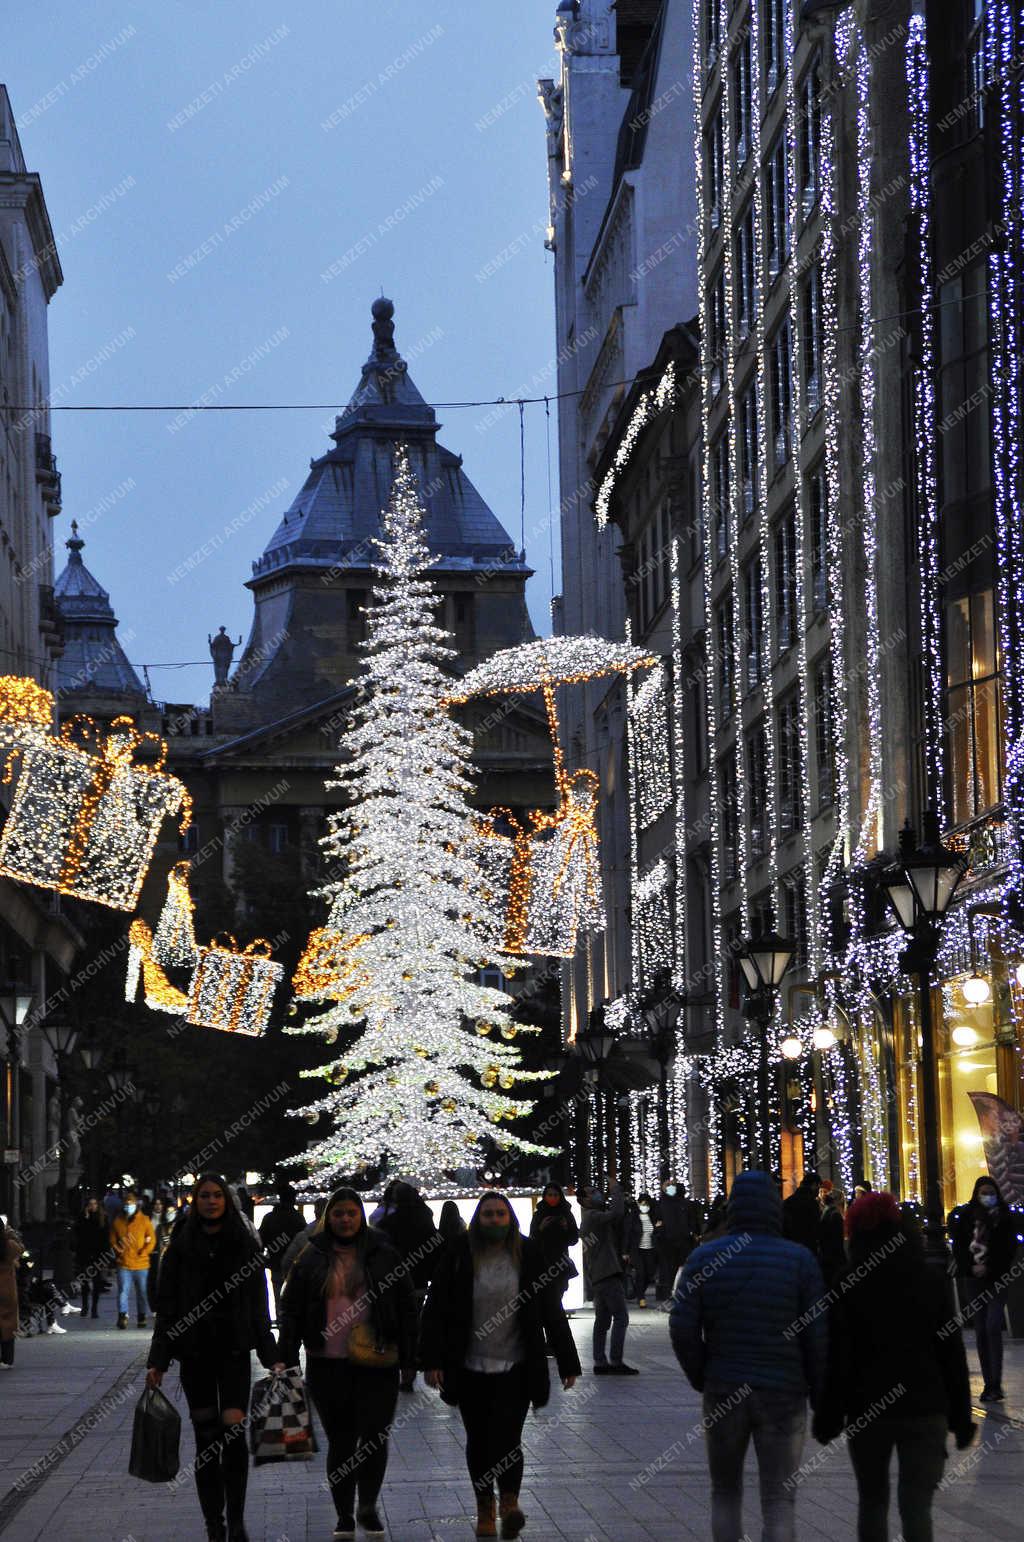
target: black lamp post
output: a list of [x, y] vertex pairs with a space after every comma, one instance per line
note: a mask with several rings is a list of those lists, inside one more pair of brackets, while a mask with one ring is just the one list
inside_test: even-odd
[[755, 937], [744, 946], [737, 957], [749, 992], [744, 1013], [759, 1026], [758, 1096], [761, 1128], [761, 1159], [763, 1170], [770, 1173], [772, 1169], [771, 1156], [769, 1081], [769, 1050], [768, 1037], [778, 991], [795, 953], [795, 947], [773, 930]]
[[[99, 1080], [100, 1067], [102, 1063], [103, 1053], [101, 1049], [92, 1038], [88, 1037], [79, 1043], [78, 1052], [94, 1090]], [[96, 1140], [94, 1136], [88, 1138], [88, 1156], [86, 1160], [87, 1188], [89, 1193], [97, 1193], [96, 1154]]]
[[21, 1162], [19, 1083], [20, 1079], [21, 1031], [31, 1006], [32, 995], [24, 986], [11, 981], [0, 989], [0, 1023], [3, 1027], [5, 1043], [3, 1100], [4, 1114], [4, 1142], [3, 1159], [4, 1181], [4, 1211], [13, 1225], [20, 1221], [14, 1170]]
[[923, 817], [923, 842], [918, 848], [913, 827], [908, 819], [900, 833], [900, 856], [882, 869], [878, 882], [886, 901], [910, 942], [900, 960], [902, 967], [918, 976], [924, 1149], [924, 1196], [926, 1252], [932, 1260], [945, 1262], [946, 1254], [938, 1122], [937, 1081], [932, 1006], [932, 975], [938, 952], [942, 920], [966, 872], [966, 863], [960, 855], [943, 848], [937, 814], [929, 809]]

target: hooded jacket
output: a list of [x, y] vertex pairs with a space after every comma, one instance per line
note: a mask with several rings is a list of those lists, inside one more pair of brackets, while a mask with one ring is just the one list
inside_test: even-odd
[[[323, 1228], [313, 1234], [291, 1268], [282, 1292], [279, 1312], [281, 1357], [289, 1367], [297, 1364], [300, 1345], [305, 1345], [308, 1357], [324, 1354], [327, 1317], [327, 1282], [333, 1238]], [[415, 1364], [416, 1310], [411, 1273], [382, 1233], [367, 1226], [363, 1248], [363, 1268], [370, 1318], [379, 1342], [398, 1346], [400, 1366]]]
[[546, 1268], [561, 1263], [564, 1279], [574, 1278], [577, 1272], [568, 1257], [569, 1249], [579, 1241], [580, 1231], [569, 1204], [563, 1193], [557, 1205], [550, 1207], [542, 1197], [532, 1216], [529, 1235], [538, 1245]]
[[798, 1395], [808, 1394], [816, 1407], [825, 1371], [826, 1317], [823, 1302], [824, 1288], [820, 1268], [807, 1249], [782, 1237], [782, 1202], [777, 1187], [767, 1172], [747, 1171], [736, 1178], [728, 1201], [728, 1229], [723, 1236], [698, 1246], [688, 1258], [677, 1285], [670, 1314], [671, 1344], [689, 1381], [699, 1391], [708, 1382], [739, 1384]]
[[912, 1418], [942, 1415], [959, 1439], [965, 1438], [971, 1427], [970, 1386], [962, 1336], [952, 1312], [944, 1277], [927, 1266], [916, 1243], [899, 1230], [879, 1234], [863, 1263], [850, 1262], [833, 1285], [826, 1387], [815, 1424], [816, 1437], [825, 1442], [859, 1419]]
[[584, 1210], [580, 1230], [587, 1272], [593, 1286], [624, 1273], [624, 1260], [623, 1229], [625, 1217], [625, 1196], [620, 1186], [610, 1186], [607, 1208], [598, 1209], [591, 1206]]

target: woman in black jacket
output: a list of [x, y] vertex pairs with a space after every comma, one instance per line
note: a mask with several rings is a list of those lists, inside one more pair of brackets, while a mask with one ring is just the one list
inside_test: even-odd
[[1017, 1247], [1016, 1227], [995, 1180], [986, 1175], [976, 1181], [970, 1201], [949, 1214], [949, 1229], [959, 1284], [960, 1302], [964, 1321], [973, 1321], [984, 1384], [980, 1397], [981, 1401], [1002, 1401], [1003, 1328], [1006, 1290]]
[[249, 1400], [251, 1351], [255, 1348], [265, 1368], [283, 1371], [271, 1330], [264, 1262], [257, 1240], [239, 1213], [224, 1178], [208, 1172], [197, 1179], [187, 1219], [177, 1227], [160, 1266], [156, 1295], [156, 1321], [148, 1359], [147, 1386], [159, 1387], [172, 1359], [177, 1359], [196, 1440], [195, 1481], [210, 1542], [246, 1542], [244, 1511], [248, 1466], [244, 1424]]
[[931, 1501], [944, 1472], [947, 1432], [952, 1430], [959, 1450], [969, 1445], [974, 1435], [966, 1360], [961, 1334], [951, 1313], [943, 1276], [925, 1263], [919, 1230], [889, 1193], [871, 1193], [854, 1202], [846, 1216], [850, 1260], [832, 1288], [827, 1383], [814, 1417], [813, 1434], [824, 1445], [845, 1429], [859, 1494], [858, 1533], [859, 1542], [884, 1542], [888, 1538], [889, 1468], [894, 1447], [899, 1461], [898, 1500], [903, 1536], [910, 1542], [931, 1542]]
[[[385, 1235], [401, 1258], [412, 1284], [418, 1317], [435, 1267], [442, 1240], [428, 1206], [411, 1183], [399, 1181], [390, 1186], [390, 1205], [377, 1224], [377, 1229]], [[401, 1364], [400, 1391], [413, 1392], [416, 1372], [415, 1359]]]
[[522, 1237], [515, 1213], [502, 1195], [490, 1191], [482, 1197], [470, 1222], [467, 1238], [446, 1248], [431, 1287], [421, 1323], [420, 1358], [428, 1385], [439, 1389], [444, 1402], [459, 1408], [466, 1431], [466, 1458], [478, 1505], [477, 1536], [496, 1536], [494, 1482], [499, 1491], [502, 1538], [517, 1537], [526, 1519], [518, 1505], [523, 1472], [521, 1441], [527, 1410], [545, 1406], [551, 1393], [544, 1334], [552, 1347], [564, 1388], [571, 1388], [580, 1372], [580, 1363], [560, 1300], [545, 1288], [544, 1259], [536, 1243]]
[[106, 1216], [95, 1196], [90, 1196], [74, 1225], [74, 1244], [76, 1275], [81, 1291], [83, 1312], [89, 1308], [92, 1319], [98, 1318], [98, 1299], [104, 1270], [113, 1263], [113, 1254], [110, 1248]]
[[368, 1227], [361, 1198], [352, 1188], [341, 1188], [331, 1196], [315, 1232], [289, 1271], [280, 1299], [281, 1354], [288, 1365], [297, 1365], [300, 1344], [306, 1348], [306, 1380], [328, 1439], [327, 1470], [337, 1516], [336, 1538], [353, 1538], [356, 1519], [370, 1537], [386, 1534], [376, 1507], [388, 1461], [388, 1431], [396, 1408], [400, 1366], [415, 1366], [416, 1308], [411, 1277], [400, 1256], [380, 1232]]
[[543, 1261], [545, 1274], [548, 1278], [548, 1288], [559, 1304], [571, 1279], [575, 1278], [578, 1272], [569, 1257], [569, 1249], [579, 1241], [579, 1228], [563, 1190], [558, 1184], [550, 1183], [544, 1189], [540, 1200], [531, 1219], [529, 1238], [537, 1244]]

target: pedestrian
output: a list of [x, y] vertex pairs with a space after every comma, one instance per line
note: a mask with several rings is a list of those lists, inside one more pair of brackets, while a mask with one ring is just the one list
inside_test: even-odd
[[677, 1179], [669, 1178], [663, 1180], [658, 1204], [655, 1231], [659, 1257], [658, 1300], [670, 1299], [678, 1271], [696, 1243], [700, 1230], [700, 1208], [686, 1197], [684, 1185]]
[[18, 1285], [18, 1262], [25, 1250], [23, 1242], [17, 1232], [8, 1225], [6, 1217], [0, 1215], [0, 1369], [6, 1370], [13, 1367], [15, 1343], [19, 1330], [20, 1315]]
[[784, 1236], [789, 1240], [803, 1245], [818, 1259], [820, 1250], [821, 1210], [819, 1202], [820, 1178], [817, 1172], [807, 1170], [795, 1192], [785, 1200], [783, 1207]]
[[122, 1206], [122, 1199], [114, 1184], [109, 1184], [104, 1194], [102, 1204], [108, 1220], [108, 1226], [112, 1224], [116, 1216], [120, 1213]]
[[548, 1282], [546, 1288], [555, 1294], [560, 1304], [571, 1279], [577, 1277], [578, 1271], [569, 1256], [569, 1249], [579, 1241], [579, 1228], [563, 1190], [558, 1184], [549, 1183], [544, 1189], [540, 1200], [531, 1219], [529, 1237], [536, 1243], [543, 1261], [544, 1272]]
[[151, 1256], [147, 1279], [147, 1299], [151, 1311], [156, 1311], [156, 1297], [160, 1266], [170, 1244], [179, 1216], [173, 1195], [162, 1202], [159, 1221], [154, 1223], [156, 1246]]
[[1017, 1230], [997, 1183], [986, 1174], [976, 1180], [970, 1201], [952, 1211], [948, 1219], [963, 1318], [973, 1322], [983, 1382], [980, 1401], [1003, 1401], [1005, 1396], [1002, 1385], [1003, 1334], [1006, 1294], [1017, 1249]]
[[94, 1319], [98, 1317], [98, 1300], [103, 1272], [112, 1259], [106, 1215], [96, 1197], [90, 1196], [75, 1223], [74, 1234], [75, 1265], [81, 1289], [82, 1308]]
[[790, 1542], [795, 1534], [795, 1479], [805, 1438], [808, 1396], [816, 1409], [825, 1370], [826, 1321], [820, 1268], [807, 1249], [782, 1237], [782, 1202], [777, 1184], [766, 1171], [744, 1171], [736, 1177], [729, 1196], [727, 1233], [693, 1250], [677, 1283], [670, 1315], [671, 1344], [691, 1385], [703, 1394], [704, 1427], [712, 1489], [712, 1535], [716, 1542], [736, 1542], [743, 1536], [742, 1503], [744, 1458], [752, 1437], [757, 1455], [764, 1537], [772, 1542]]
[[370, 1215], [368, 1224], [373, 1227], [379, 1227], [381, 1220], [387, 1215], [393, 1212], [395, 1207], [394, 1194], [397, 1187], [404, 1180], [396, 1179], [388, 1183], [378, 1204]]
[[645, 1309], [648, 1290], [656, 1282], [658, 1270], [658, 1255], [656, 1240], [657, 1207], [649, 1194], [645, 1192], [639, 1195], [637, 1205], [639, 1227], [632, 1256], [633, 1267], [635, 1275], [638, 1305]]
[[858, 1489], [858, 1538], [863, 1542], [885, 1542], [889, 1535], [890, 1463], [894, 1448], [898, 1456], [898, 1505], [905, 1542], [931, 1542], [931, 1502], [944, 1472], [947, 1432], [953, 1431], [958, 1449], [966, 1449], [974, 1436], [966, 1358], [959, 1328], [951, 1321], [944, 1278], [926, 1265], [919, 1228], [889, 1193], [869, 1193], [853, 1203], [846, 1217], [850, 1259], [832, 1292], [827, 1378], [813, 1427], [816, 1438], [826, 1444], [845, 1428]]
[[280, 1299], [285, 1277], [283, 1265], [285, 1253], [294, 1237], [305, 1230], [306, 1223], [302, 1211], [295, 1203], [295, 1192], [291, 1185], [284, 1183], [279, 1186], [277, 1201], [260, 1223], [259, 1237], [270, 1272], [274, 1300], [275, 1318], [280, 1319]]
[[461, 1215], [456, 1200], [449, 1199], [445, 1201], [442, 1207], [438, 1223], [438, 1230], [444, 1245], [448, 1246], [467, 1234], [467, 1226]]
[[285, 1251], [281, 1261], [281, 1270], [282, 1280], [286, 1280], [292, 1266], [316, 1233], [326, 1207], [326, 1198], [321, 1198], [314, 1202], [314, 1218], [299, 1232], [295, 1234]]
[[244, 1515], [248, 1470], [245, 1422], [249, 1403], [251, 1350], [255, 1349], [264, 1367], [279, 1372], [285, 1369], [271, 1332], [265, 1272], [261, 1251], [237, 1209], [223, 1177], [206, 1172], [197, 1179], [188, 1218], [175, 1230], [161, 1264], [157, 1286], [156, 1321], [148, 1358], [147, 1387], [159, 1387], [173, 1358], [179, 1362], [180, 1379], [195, 1432], [196, 1456], [194, 1465], [196, 1488], [209, 1542], [247, 1542]]
[[[438, 1258], [441, 1241], [429, 1207], [412, 1184], [400, 1181], [392, 1186], [390, 1207], [378, 1223], [378, 1228], [387, 1238], [400, 1257], [404, 1269], [411, 1280], [416, 1307], [417, 1323]], [[413, 1391], [416, 1373], [415, 1355], [407, 1361], [402, 1361], [400, 1389], [407, 1394]], [[415, 1334], [410, 1348], [415, 1351]]]
[[819, 1258], [825, 1283], [831, 1288], [836, 1278], [846, 1266], [847, 1257], [844, 1242], [844, 1230], [845, 1200], [841, 1191], [831, 1187], [822, 1200], [819, 1234]]
[[[625, 1260], [623, 1250], [622, 1227], [625, 1211], [624, 1194], [618, 1182], [609, 1177], [607, 1203], [601, 1190], [594, 1188], [588, 1192], [580, 1233], [592, 1283], [595, 1314], [593, 1328], [594, 1375], [637, 1375], [639, 1370], [624, 1363], [623, 1356], [629, 1316], [624, 1287]], [[610, 1328], [610, 1347], [606, 1347]]]
[[562, 1305], [543, 1285], [543, 1258], [535, 1242], [523, 1237], [514, 1210], [503, 1195], [490, 1190], [482, 1196], [471, 1219], [466, 1237], [445, 1249], [430, 1289], [421, 1324], [419, 1359], [428, 1385], [439, 1390], [444, 1402], [459, 1409], [466, 1434], [466, 1460], [477, 1503], [477, 1537], [497, 1536], [495, 1490], [497, 1484], [502, 1538], [517, 1537], [526, 1521], [518, 1502], [523, 1476], [522, 1430], [529, 1407], [544, 1408], [550, 1397], [550, 1383], [545, 1340], [551, 1344], [564, 1389], [572, 1388], [581, 1368]]
[[353, 1188], [340, 1188], [330, 1197], [312, 1238], [289, 1272], [281, 1297], [281, 1355], [288, 1365], [297, 1365], [300, 1344], [306, 1348], [306, 1382], [328, 1439], [327, 1474], [337, 1518], [334, 1538], [354, 1538], [356, 1521], [369, 1536], [386, 1534], [377, 1508], [388, 1460], [388, 1434], [397, 1402], [400, 1367], [416, 1364], [416, 1309], [412, 1276], [382, 1231], [368, 1227], [362, 1200]]
[[239, 1182], [236, 1186], [235, 1195], [238, 1208], [241, 1213], [250, 1223], [254, 1223], [255, 1205], [251, 1194], [245, 1182]]
[[135, 1298], [138, 1327], [145, 1327], [147, 1322], [147, 1303], [146, 1290], [150, 1260], [156, 1245], [156, 1237], [151, 1221], [139, 1207], [136, 1194], [130, 1190], [126, 1195], [121, 1213], [115, 1218], [111, 1226], [110, 1240], [118, 1275], [118, 1329], [127, 1329], [132, 1294]]

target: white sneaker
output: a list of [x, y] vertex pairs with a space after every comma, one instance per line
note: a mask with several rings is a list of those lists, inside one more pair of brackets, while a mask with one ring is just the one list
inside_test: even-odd
[[82, 1308], [74, 1305], [69, 1302], [63, 1305], [61, 1309], [61, 1315], [77, 1314], [81, 1314]]
[[62, 1335], [66, 1334], [68, 1330], [59, 1325], [58, 1323], [54, 1322], [45, 1330], [48, 1335]]
[[5, 1362], [0, 1362], [0, 1370], [7, 1371], [13, 1369], [13, 1366]]

